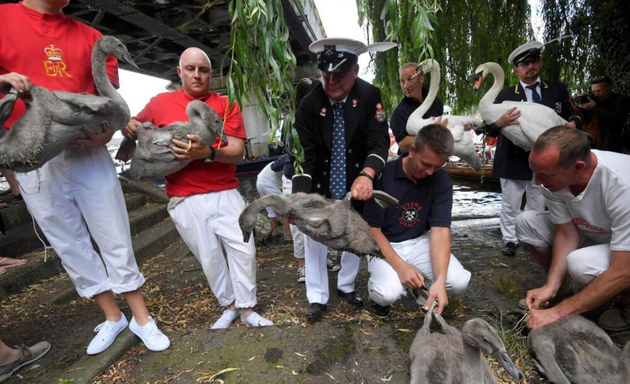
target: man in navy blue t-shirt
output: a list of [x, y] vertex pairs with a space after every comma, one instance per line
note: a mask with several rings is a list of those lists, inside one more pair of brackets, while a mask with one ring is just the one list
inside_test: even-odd
[[453, 138], [449, 130], [438, 124], [432, 124], [423, 128], [416, 137], [408, 152], [395, 161], [387, 164], [380, 178], [375, 181], [374, 189], [384, 191], [400, 200], [400, 204], [395, 207], [383, 209], [372, 200], [365, 202], [364, 215], [383, 254], [386, 259], [370, 258], [368, 266], [371, 276], [368, 283], [369, 296], [374, 303], [373, 312], [379, 316], [386, 317], [389, 313], [389, 306], [406, 293], [405, 287], [413, 289], [422, 289], [426, 284], [430, 285], [426, 309], [434, 299], [438, 301], [437, 312], [441, 313], [448, 302], [447, 293], [462, 293], [466, 290], [471, 275], [451, 253], [450, 228], [453, 191], [451, 179], [442, 168], [453, 150]]

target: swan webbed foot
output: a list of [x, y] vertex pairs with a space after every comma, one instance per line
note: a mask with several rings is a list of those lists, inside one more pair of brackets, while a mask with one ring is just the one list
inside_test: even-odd
[[18, 96], [14, 89], [13, 89], [8, 93], [0, 100], [0, 125], [4, 124], [8, 120], [12, 113], [15, 103], [18, 98]]
[[251, 236], [251, 232], [243, 230], [242, 229], [243, 237], [243, 241], [246, 243], [248, 243]]

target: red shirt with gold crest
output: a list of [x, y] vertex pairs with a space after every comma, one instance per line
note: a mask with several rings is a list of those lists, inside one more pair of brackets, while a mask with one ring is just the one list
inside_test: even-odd
[[[34, 85], [41, 86], [53, 91], [57, 90], [80, 93], [98, 94], [91, 74], [91, 55], [94, 44], [102, 36], [100, 32], [63, 14], [55, 15], [42, 14], [19, 3], [0, 5], [0, 75], [14, 72], [27, 76]], [[116, 58], [108, 57], [108, 76], [114, 85], [118, 87], [118, 74]], [[9, 128], [25, 111], [24, 103], [19, 100], [15, 107], [12, 115], [4, 125]]]

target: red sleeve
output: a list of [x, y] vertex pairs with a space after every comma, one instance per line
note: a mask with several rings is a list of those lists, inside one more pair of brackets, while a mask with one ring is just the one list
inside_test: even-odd
[[229, 105], [229, 101], [227, 97], [221, 97], [223, 102], [224, 120], [224, 133], [227, 135], [243, 139], [247, 139], [247, 135], [239, 105], [235, 100], [230, 109]]

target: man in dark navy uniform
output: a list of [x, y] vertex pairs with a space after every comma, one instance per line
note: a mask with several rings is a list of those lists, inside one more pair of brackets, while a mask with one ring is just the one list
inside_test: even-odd
[[[501, 128], [515, 123], [520, 116], [520, 112], [516, 107], [509, 110], [494, 123], [486, 127], [488, 134], [492, 137], [498, 138], [493, 166], [493, 177], [500, 178], [502, 193], [502, 208], [500, 216], [500, 224], [503, 240], [503, 255], [514, 256], [517, 246], [517, 240], [515, 230], [515, 219], [521, 211], [522, 198], [525, 192], [527, 204], [524, 210], [544, 210], [544, 199], [539, 187], [533, 182], [533, 173], [528, 164], [529, 153], [511, 142], [508, 138], [501, 134]], [[576, 128], [581, 128], [582, 118], [578, 109], [573, 105], [565, 85], [561, 83], [552, 81], [542, 81], [539, 76], [541, 65], [540, 54], [543, 44], [536, 41], [530, 41], [520, 46], [509, 55], [508, 62], [514, 66], [514, 72], [519, 78], [519, 83], [502, 90], [495, 100], [497, 104], [506, 101], [524, 101], [542, 104], [554, 110], [567, 121], [569, 126]]]
[[439, 124], [430, 124], [420, 130], [409, 150], [396, 160], [388, 163], [375, 184], [375, 189], [381, 190], [397, 198], [399, 202], [398, 206], [382, 209], [371, 199], [365, 203], [364, 216], [385, 259], [375, 257], [368, 260], [369, 277], [368, 288], [369, 295], [373, 302], [372, 312], [379, 317], [389, 316], [390, 305], [407, 293], [405, 288], [418, 289], [429, 287], [426, 309], [434, 300], [438, 300], [437, 313], [441, 314], [448, 301], [448, 293], [462, 294], [466, 289], [471, 276], [451, 253], [450, 229], [453, 194], [452, 180], [442, 167], [453, 152], [454, 141], [451, 132]]
[[[422, 104], [428, 93], [428, 88], [422, 86], [425, 77], [417, 63], [410, 62], [403, 65], [400, 70], [400, 84], [405, 96], [394, 110], [390, 120], [390, 127], [394, 135], [399, 147], [399, 154], [408, 150], [415, 137], [408, 134], [406, 128], [407, 122], [411, 114]], [[443, 104], [440, 98], [437, 96], [433, 103], [422, 118], [426, 119], [438, 117], [443, 115]]]
[[[368, 51], [384, 50], [394, 47], [394, 43], [379, 43], [367, 46], [361, 42], [349, 39], [321, 39], [311, 44], [309, 49], [317, 55], [317, 62], [324, 82], [312, 90], [302, 101], [297, 109], [295, 126], [304, 151], [303, 172], [293, 177], [293, 192], [317, 193], [330, 198], [341, 199], [350, 191], [354, 200], [368, 200], [372, 195], [372, 182], [385, 165], [389, 146], [388, 128], [385, 111], [382, 105], [380, 92], [377, 88], [358, 78], [358, 55]], [[310, 304], [305, 316], [310, 320], [317, 320], [326, 309], [329, 297], [326, 261], [327, 247], [307, 237], [305, 241], [306, 279], [307, 297]], [[340, 259], [342, 267], [338, 276], [338, 295], [354, 306], [362, 306], [363, 302], [354, 292], [354, 281], [358, 272], [360, 258], [345, 251]]]

